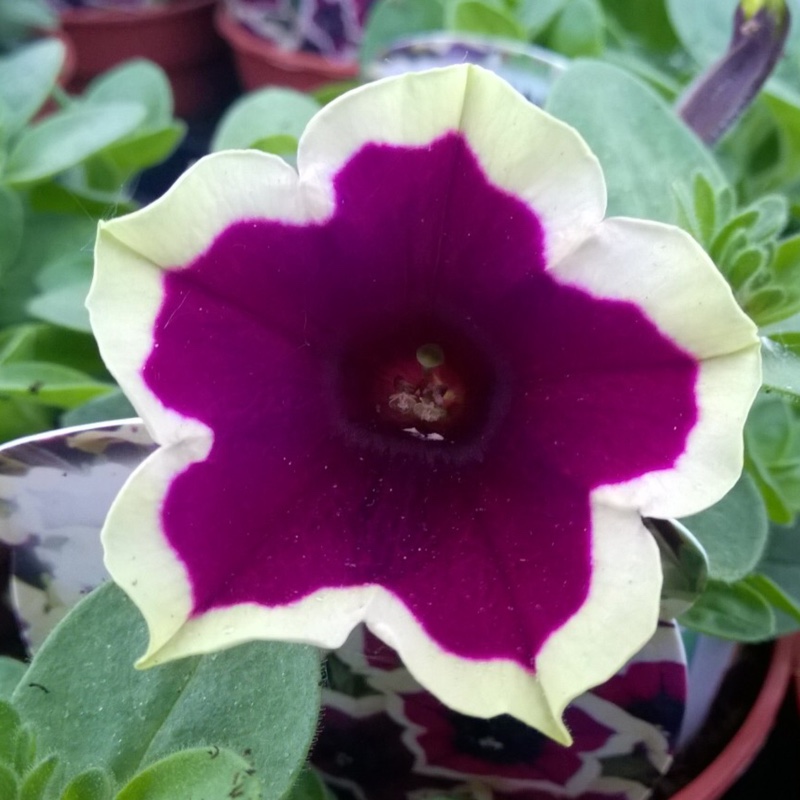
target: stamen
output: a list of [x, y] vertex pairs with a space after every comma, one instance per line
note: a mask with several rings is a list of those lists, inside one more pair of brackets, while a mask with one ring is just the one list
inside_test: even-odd
[[416, 358], [418, 362], [426, 371], [441, 366], [444, 362], [444, 354], [442, 349], [438, 344], [432, 343], [428, 343], [419, 347], [416, 352]]

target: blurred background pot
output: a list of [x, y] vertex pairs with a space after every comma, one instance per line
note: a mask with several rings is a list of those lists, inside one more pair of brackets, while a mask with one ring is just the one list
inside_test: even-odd
[[236, 68], [243, 87], [248, 90], [270, 85], [285, 86], [301, 91], [308, 91], [328, 83], [353, 79], [359, 74], [359, 66], [355, 58], [335, 58], [315, 52], [291, 49], [261, 36], [237, 20], [225, 4], [221, 4], [216, 11], [216, 26], [219, 33], [227, 42], [233, 52]]
[[94, 77], [120, 62], [137, 57], [151, 59], [166, 71], [173, 89], [176, 111], [181, 116], [189, 116], [217, 106], [224, 83], [224, 47], [214, 28], [213, 19], [215, 0], [175, 0], [166, 5], [119, 8], [66, 8], [60, 11], [61, 26], [65, 34], [73, 43], [77, 57], [75, 74], [69, 88], [78, 92]]

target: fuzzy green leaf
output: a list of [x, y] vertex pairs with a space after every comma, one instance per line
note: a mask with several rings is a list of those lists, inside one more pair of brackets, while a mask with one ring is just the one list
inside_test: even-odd
[[755, 574], [748, 577], [745, 582], [775, 608], [793, 619], [796, 625], [800, 628], [800, 606], [770, 578], [762, 574]]
[[20, 47], [0, 59], [0, 103], [4, 105], [7, 111], [6, 124], [11, 131], [15, 132], [22, 128], [42, 106], [55, 85], [56, 80], [64, 62], [66, 50], [64, 44], [56, 38], [50, 38]]
[[133, 418], [137, 416], [137, 412], [122, 391], [115, 389], [107, 394], [93, 399], [62, 414], [60, 421], [62, 426], [67, 427], [105, 421]]
[[105, 105], [110, 103], [129, 102], [140, 104], [146, 109], [146, 115], [141, 123], [148, 128], [160, 128], [168, 125], [172, 122], [173, 108], [172, 92], [169, 81], [164, 71], [153, 62], [142, 59], [133, 59], [103, 73], [89, 84], [82, 98], [86, 103]]
[[159, 163], [171, 155], [185, 134], [187, 126], [183, 122], [177, 121], [159, 128], [146, 130], [123, 139], [107, 147], [102, 153], [103, 157], [109, 160], [125, 180], [141, 170]]
[[800, 333], [778, 334], [770, 338], [762, 337], [762, 357], [763, 383], [764, 387], [794, 397], [800, 397]]
[[59, 364], [42, 362], [19, 362], [0, 365], [0, 396], [21, 399], [36, 403], [64, 408], [74, 407], [112, 390], [113, 386], [99, 382], [76, 370]]
[[86, 333], [91, 333], [91, 326], [85, 303], [90, 286], [89, 282], [79, 281], [52, 288], [41, 293], [30, 301], [27, 305], [27, 310], [34, 318], [75, 331]]
[[20, 789], [20, 800], [44, 800], [48, 786], [52, 779], [58, 763], [56, 756], [50, 756], [38, 764], [24, 776]]
[[[303, 765], [315, 729], [319, 705], [319, 661], [316, 649], [298, 645], [258, 642], [239, 646], [213, 655], [193, 657], [143, 671], [134, 669], [133, 662], [146, 649], [147, 629], [137, 609], [117, 587], [109, 583], [85, 598], [57, 627], [33, 659], [26, 681], [14, 692], [13, 701], [31, 727], [41, 752], [56, 752], [64, 766], [63, 782], [96, 766], [109, 770], [119, 784], [125, 784], [138, 772], [182, 748], [223, 747], [248, 758], [263, 786], [263, 800], [279, 800], [289, 789]], [[30, 688], [31, 682], [46, 689]]]
[[514, 18], [501, 6], [497, 6], [481, 0], [457, 0], [445, 6], [445, 24], [447, 28], [460, 32], [492, 37], [499, 37], [511, 39], [525, 39], [526, 32]]
[[5, 764], [12, 766], [16, 763], [17, 742], [18, 736], [21, 726], [21, 721], [18, 711], [8, 702], [0, 701], [0, 765]]
[[709, 581], [705, 591], [689, 611], [679, 618], [680, 623], [699, 632], [722, 638], [745, 642], [754, 642], [767, 640], [775, 634], [775, 616], [771, 607], [761, 594], [743, 582], [728, 584], [718, 581]]
[[697, 220], [699, 238], [701, 242], [707, 243], [712, 241], [718, 225], [716, 193], [711, 183], [702, 173], [695, 175], [694, 186], [694, 208]]
[[556, 80], [547, 102], [547, 110], [577, 128], [599, 159], [603, 167], [608, 189], [608, 214], [640, 217], [675, 223], [678, 216], [675, 192], [669, 190], [683, 182], [689, 183], [697, 172], [707, 175], [716, 191], [726, 184], [722, 174], [710, 153], [676, 116], [671, 108], [651, 89], [622, 70], [602, 62], [578, 61]]
[[710, 579], [731, 583], [738, 581], [752, 572], [762, 555], [767, 542], [768, 524], [765, 507], [759, 491], [751, 478], [744, 473], [730, 492], [719, 502], [705, 511], [680, 520], [699, 541], [708, 557]]
[[157, 762], [136, 775], [116, 796], [115, 800], [175, 800], [179, 798], [201, 797], [205, 800], [228, 800], [233, 797], [242, 800], [258, 800], [262, 797], [258, 778], [250, 763], [243, 757], [227, 749], [203, 747], [175, 753]]
[[373, 7], [368, 18], [361, 45], [359, 59], [362, 64], [368, 64], [395, 41], [401, 38], [428, 31], [441, 30], [444, 26], [444, 10], [440, 0], [379, 0]]
[[334, 796], [328, 789], [318, 774], [311, 769], [307, 768], [300, 775], [297, 781], [291, 790], [286, 800], [335, 800]]
[[24, 674], [27, 668], [25, 664], [15, 659], [4, 656], [0, 656], [0, 700], [9, 698]]
[[9, 184], [20, 185], [41, 181], [78, 164], [135, 131], [143, 120], [146, 112], [143, 105], [129, 103], [110, 103], [100, 106], [76, 106], [60, 112], [29, 128], [19, 138], [6, 163], [4, 180]]
[[[758, 573], [770, 579], [795, 606], [800, 607], [800, 523], [796, 523], [792, 528], [774, 525], [771, 527], [769, 541], [763, 557], [757, 569]], [[778, 605], [776, 633], [782, 635], [797, 630], [797, 623], [792, 617], [781, 611]]]
[[211, 145], [212, 151], [247, 148], [251, 147], [260, 140], [281, 135], [299, 139], [308, 122], [320, 108], [319, 104], [309, 96], [291, 89], [279, 88], [267, 88], [250, 93], [236, 101], [224, 115], [215, 132]]
[[11, 265], [16, 257], [21, 244], [24, 221], [22, 204], [18, 194], [0, 184], [0, 243], [0, 280], [5, 269]]
[[75, 777], [69, 782], [60, 796], [60, 800], [111, 800], [113, 792], [113, 782], [110, 776], [104, 769], [91, 769]]
[[554, 50], [569, 57], [593, 57], [601, 55], [605, 47], [605, 20], [602, 8], [596, 0], [570, 0], [557, 17], [549, 33], [548, 44]]
[[13, 771], [2, 763], [0, 763], [0, 797], [4, 800], [18, 800], [19, 796], [19, 783], [17, 778]]

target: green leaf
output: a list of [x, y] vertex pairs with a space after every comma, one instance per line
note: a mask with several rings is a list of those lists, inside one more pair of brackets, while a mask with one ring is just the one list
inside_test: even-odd
[[[181, 749], [199, 747], [227, 748], [251, 761], [263, 786], [263, 800], [279, 800], [291, 786], [302, 767], [315, 729], [319, 705], [319, 658], [315, 648], [279, 643], [254, 642], [211, 655], [192, 657], [143, 671], [133, 669], [133, 662], [146, 648], [147, 628], [138, 611], [119, 588], [108, 583], [79, 603], [52, 633], [32, 661], [25, 684], [17, 688], [12, 699], [35, 735], [42, 752], [57, 752], [65, 768], [64, 781], [93, 767], [107, 768], [122, 785], [142, 769]], [[29, 688], [31, 682], [48, 690]]]
[[310, 768], [306, 768], [300, 775], [298, 779], [287, 796], [285, 800], [335, 800], [334, 796], [327, 788], [319, 775]]
[[556, 19], [550, 31], [548, 42], [550, 47], [557, 52], [573, 58], [582, 56], [591, 57], [601, 55], [605, 48], [605, 19], [603, 11], [597, 0], [570, 0], [566, 6]]
[[751, 241], [758, 242], [765, 242], [773, 240], [786, 228], [789, 218], [788, 200], [780, 195], [770, 194], [758, 199], [747, 208], [754, 211], [757, 215], [749, 233]]
[[52, 779], [57, 765], [57, 756], [51, 756], [38, 764], [29, 772], [24, 777], [20, 789], [20, 800], [44, 800], [46, 790]]
[[[760, 271], [765, 267], [769, 257], [767, 252], [762, 248], [746, 248], [737, 253], [730, 264], [726, 265], [724, 271], [733, 287], [742, 287], [757, 276]], [[747, 303], [745, 309], [753, 316], [752, 310]]]
[[569, 0], [519, 0], [516, 10], [516, 17], [526, 30], [527, 38], [533, 39], [549, 25]]
[[0, 243], [0, 277], [3, 271], [12, 264], [17, 255], [22, 241], [23, 225], [24, 225], [22, 204], [17, 194], [4, 186], [0, 185]]
[[227, 800], [232, 797], [248, 800], [259, 800], [262, 796], [258, 778], [249, 762], [241, 756], [225, 748], [205, 747], [178, 752], [152, 765], [134, 777], [116, 796], [115, 800], [175, 800], [181, 798], [201, 797], [205, 800]]
[[55, 29], [58, 25], [58, 20], [55, 10], [44, 0], [0, 0], [0, 46], [9, 47], [16, 44], [21, 40], [29, 37], [36, 31]]
[[743, 474], [730, 492], [716, 504], [703, 512], [680, 520], [699, 541], [708, 557], [710, 579], [731, 583], [738, 581], [752, 572], [762, 555], [767, 542], [768, 522], [763, 501], [755, 484], [747, 474]]
[[28, 303], [27, 310], [31, 316], [37, 319], [72, 330], [87, 333], [91, 332], [91, 326], [85, 302], [90, 286], [89, 280], [72, 283], [42, 292]]
[[136, 210], [138, 206], [130, 200], [124, 187], [118, 187], [114, 192], [107, 192], [87, 186], [85, 181], [67, 180], [68, 171], [47, 182], [36, 184], [30, 188], [28, 194], [30, 205], [35, 212], [88, 215], [97, 219], [110, 217]]
[[0, 700], [9, 698], [14, 689], [22, 678], [26, 670], [26, 665], [18, 660], [4, 656], [0, 656]]
[[47, 361], [59, 363], [98, 378], [105, 379], [109, 377], [101, 358], [95, 340], [91, 336], [43, 324], [27, 324], [7, 328], [0, 333], [0, 364], [30, 361]]
[[655, 540], [659, 550], [663, 577], [660, 615], [661, 619], [672, 619], [681, 615], [691, 607], [704, 590], [708, 581], [708, 559], [702, 547], [689, 530], [679, 522], [673, 520], [647, 519], [643, 521]]
[[766, 576], [761, 574], [755, 574], [747, 577], [746, 582], [748, 586], [756, 591], [769, 603], [776, 609], [791, 617], [800, 629], [800, 606], [772, 580]]
[[164, 70], [154, 63], [143, 59], [133, 59], [103, 73], [89, 84], [83, 95], [83, 100], [88, 103], [103, 106], [120, 102], [127, 102], [143, 105], [147, 113], [141, 122], [144, 127], [158, 129], [169, 126], [173, 120], [173, 100], [171, 86]]
[[136, 417], [137, 413], [125, 395], [119, 390], [113, 390], [107, 394], [91, 400], [84, 404], [65, 412], [61, 417], [61, 425], [66, 427], [91, 423]]
[[211, 150], [237, 149], [253, 147], [255, 143], [270, 137], [289, 136], [296, 140], [300, 137], [308, 122], [320, 108], [319, 104], [307, 95], [290, 89], [278, 88], [266, 88], [245, 95], [233, 104], [220, 121], [211, 142]]
[[16, 771], [18, 775], [24, 775], [35, 766], [36, 758], [36, 749], [35, 740], [32, 734], [27, 727], [23, 725], [18, 732], [15, 762]]
[[282, 134], [278, 135], [265, 137], [254, 142], [251, 147], [265, 152], [275, 154], [287, 159], [295, 159], [298, 146], [298, 140], [292, 136]]
[[110, 161], [125, 179], [146, 168], [162, 162], [172, 154], [186, 133], [186, 124], [180, 120], [172, 124], [135, 134], [107, 147], [103, 152], [103, 156]]
[[557, 79], [548, 98], [547, 110], [577, 128], [599, 159], [603, 167], [608, 188], [608, 214], [641, 217], [674, 223], [678, 218], [674, 187], [684, 182], [689, 188], [694, 175], [699, 172], [707, 175], [716, 192], [725, 185], [722, 173], [708, 150], [677, 118], [671, 108], [647, 86], [620, 69], [601, 62], [578, 61]]
[[97, 220], [85, 215], [33, 214], [27, 218], [18, 255], [14, 262], [0, 277], [0, 326], [29, 320], [25, 310], [26, 303], [37, 293], [37, 277], [50, 263], [63, 261], [65, 254], [84, 254], [85, 259], [90, 263], [96, 232]]
[[440, 0], [378, 0], [370, 12], [364, 32], [360, 49], [359, 59], [362, 64], [370, 63], [397, 40], [414, 34], [437, 30], [444, 28], [444, 11]]
[[665, 0], [638, 0], [632, 4], [629, 0], [602, 0], [603, 7], [607, 15], [613, 15], [614, 19], [637, 44], [649, 50], [652, 56], [652, 51], [670, 53], [678, 44], [676, 36], [666, 12]]
[[9, 157], [6, 167], [5, 181], [15, 186], [41, 181], [78, 164], [117, 141], [131, 134], [144, 121], [145, 109], [141, 104], [125, 103], [109, 103], [102, 105], [75, 106], [53, 115], [26, 130], [19, 138]]
[[759, 461], [769, 466], [795, 458], [800, 458], [800, 429], [792, 409], [788, 402], [779, 396], [765, 396], [761, 395], [753, 406], [748, 417], [745, 432], [749, 455], [757, 457]]
[[789, 333], [785, 334], [777, 334], [772, 337], [761, 337], [761, 343], [763, 382], [765, 388], [795, 397], [800, 396], [800, 333]]
[[445, 24], [447, 28], [460, 32], [478, 34], [484, 36], [525, 40], [526, 32], [514, 18], [500, 6], [478, 0], [457, 0], [445, 6]]
[[691, 609], [679, 618], [680, 623], [699, 632], [722, 638], [745, 642], [756, 642], [771, 638], [775, 632], [775, 616], [770, 606], [759, 593], [743, 582], [729, 584], [718, 581], [709, 581], [705, 591]]
[[719, 58], [726, 49], [730, 40], [735, 8], [739, 0], [705, 0], [700, 5], [692, 0], [667, 0], [667, 7], [672, 24], [682, 43], [696, 60], [704, 66]]
[[96, 381], [87, 375], [74, 369], [53, 363], [41, 362], [18, 362], [0, 365], [0, 396], [10, 397], [62, 408], [69, 408], [82, 404], [92, 398], [109, 392], [113, 387]]
[[82, 773], [74, 778], [68, 783], [60, 797], [60, 800], [111, 800], [114, 791], [112, 777], [103, 769], [95, 768]]
[[57, 39], [52, 38], [43, 40], [18, 48], [0, 59], [0, 103], [4, 104], [8, 112], [6, 122], [12, 134], [21, 129], [42, 106], [54, 87], [65, 58], [65, 45]]
[[712, 184], [704, 174], [698, 173], [694, 179], [694, 210], [698, 226], [698, 237], [702, 243], [711, 243], [720, 221], [717, 217], [717, 194]]
[[8, 702], [4, 701], [0, 701], [0, 765], [5, 764], [14, 765], [16, 758], [17, 744], [17, 740], [21, 725], [21, 721], [20, 716], [16, 709]]
[[[770, 537], [763, 557], [757, 568], [758, 573], [770, 579], [795, 606], [800, 607], [800, 522], [791, 527], [773, 525], [770, 530]], [[781, 612], [779, 607], [779, 612], [776, 616], [777, 628], [776, 633], [782, 635], [797, 630], [797, 623], [793, 618]]]
[[16, 776], [10, 768], [0, 762], [0, 797], [4, 800], [18, 800], [19, 796], [19, 784]]
[[14, 398], [3, 399], [0, 395], [0, 443], [5, 443], [24, 436], [52, 428], [55, 421], [55, 416], [52, 410], [40, 405], [18, 400]]
[[774, 307], [764, 311], [761, 315], [759, 320], [762, 325], [772, 324], [788, 318], [800, 311], [800, 234], [785, 239], [778, 244], [771, 267], [771, 271], [774, 284], [784, 290], [787, 295], [787, 301], [779, 307]]
[[778, 393], [769, 394], [761, 393], [751, 410], [745, 427], [746, 467], [756, 482], [766, 504], [768, 514], [773, 521], [783, 524], [791, 522], [795, 511], [800, 510], [800, 493], [797, 488], [797, 472], [800, 467], [800, 419], [790, 400]]

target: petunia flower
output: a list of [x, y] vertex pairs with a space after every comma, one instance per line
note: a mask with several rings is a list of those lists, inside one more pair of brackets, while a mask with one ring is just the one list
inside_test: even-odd
[[499, 78], [472, 66], [458, 67], [378, 81], [339, 98], [312, 119], [299, 145], [297, 172], [277, 158], [256, 151], [224, 152], [199, 160], [162, 199], [142, 210], [100, 225], [90, 311], [104, 359], [162, 447], [136, 471], [111, 508], [103, 534], [108, 569], [148, 620], [150, 644], [140, 664], [151, 665], [257, 638], [302, 641], [333, 649], [361, 621], [396, 651], [419, 682], [452, 710], [482, 718], [508, 713], [564, 743], [570, 739], [561, 714], [573, 698], [612, 675], [655, 631], [661, 579], [658, 552], [640, 516], [688, 516], [721, 498], [742, 470], [742, 424], [761, 377], [756, 331], [703, 250], [682, 231], [662, 224], [604, 217], [605, 187], [599, 163], [576, 132], [528, 103]]

